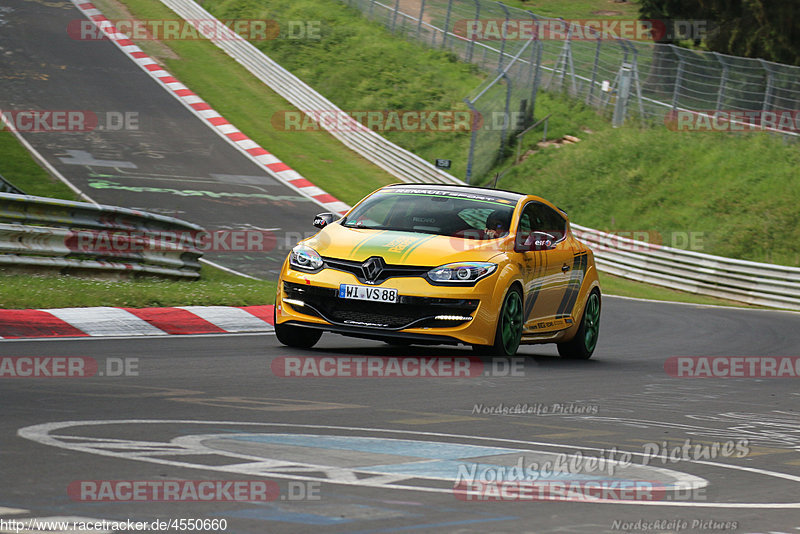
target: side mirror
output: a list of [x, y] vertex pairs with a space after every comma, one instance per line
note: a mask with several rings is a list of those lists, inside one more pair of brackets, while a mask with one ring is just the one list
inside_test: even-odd
[[515, 248], [515, 252], [544, 251], [552, 250], [556, 248], [556, 237], [546, 232], [536, 231], [528, 233], [518, 233], [516, 237]]
[[332, 222], [336, 220], [340, 217], [333, 213], [327, 212], [316, 215], [313, 222], [313, 226], [321, 229], [325, 227]]

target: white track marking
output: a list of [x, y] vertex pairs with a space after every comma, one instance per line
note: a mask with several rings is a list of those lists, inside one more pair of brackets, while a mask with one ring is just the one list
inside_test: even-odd
[[[225, 471], [225, 466], [213, 466], [192, 464], [159, 458], [146, 458], [117, 453], [110, 451], [93, 449], [77, 441], [65, 442], [60, 439], [81, 440], [81, 436], [54, 436], [51, 432], [75, 426], [89, 426], [131, 424], [177, 424], [200, 425], [227, 425], [245, 427], [264, 427], [338, 430], [401, 435], [411, 435], [462, 439], [582, 450], [604, 451], [599, 448], [522, 440], [434, 432], [382, 429], [343, 426], [223, 421], [166, 420], [130, 419], [128, 420], [102, 420], [72, 421], [48, 423], [21, 428], [17, 433], [20, 437], [51, 446], [106, 456], [191, 468]], [[734, 502], [730, 503], [714, 502], [599, 500], [591, 504], [610, 504], [696, 508], [741, 509], [800, 509], [800, 502], [764, 503]], [[686, 462], [757, 474], [765, 476], [800, 482], [800, 476], [760, 469], [706, 461], [685, 460]], [[452, 493], [452, 489], [385, 484], [378, 487], [390, 489], [399, 489], [437, 493]], [[281, 475], [270, 473], [271, 478], [291, 478], [297, 480], [319, 480], [315, 478], [293, 475]], [[360, 486], [369, 485], [369, 482], [328, 480], [332, 483]], [[630, 452], [631, 455], [645, 457], [643, 453]]]

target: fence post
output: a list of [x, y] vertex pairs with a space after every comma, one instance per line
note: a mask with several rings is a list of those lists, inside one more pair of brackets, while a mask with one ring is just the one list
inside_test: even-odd
[[[472, 60], [476, 38], [475, 35], [471, 35], [467, 49], [466, 62], [472, 62]], [[475, 15], [475, 21], [479, 20], [480, 12], [480, 0], [474, 0], [476, 8]]]
[[718, 90], [718, 94], [717, 99], [715, 110], [717, 111], [721, 110], [722, 104], [724, 101], [727, 85], [727, 77], [729, 70], [728, 64], [723, 60], [721, 55], [716, 52], [712, 52], [717, 60], [720, 64], [722, 68], [721, 78]]
[[505, 79], [507, 84], [506, 99], [504, 109], [504, 114], [501, 132], [500, 146], [498, 153], [498, 159], [501, 158], [504, 152], [506, 141], [506, 137], [508, 134], [508, 128], [510, 124], [510, 104], [512, 89], [512, 83], [511, 79], [506, 72], [503, 72], [501, 77]]
[[370, 20], [372, 17], [373, 10], [376, 0], [370, 0], [369, 9], [368, 7], [367, 16]]
[[758, 60], [763, 68], [767, 74], [766, 86], [764, 98], [762, 106], [762, 112], [765, 112], [769, 110], [770, 103], [772, 98], [772, 94], [774, 89], [774, 78], [773, 73], [767, 62], [764, 60], [759, 58]]
[[421, 34], [421, 30], [422, 22], [423, 21], [426, 2], [426, 0], [421, 0], [420, 12], [419, 13], [417, 28], [417, 39], [419, 39]]
[[592, 28], [588, 28], [593, 32], [597, 32], [597, 41], [591, 77], [586, 102], [587, 105], [593, 105], [592, 99], [593, 99], [599, 65], [599, 59], [602, 42], [602, 35]]
[[499, 55], [498, 60], [498, 72], [502, 71], [503, 62], [505, 53], [506, 39], [506, 33], [505, 31], [508, 27], [508, 23], [510, 18], [510, 14], [507, 8], [502, 2], [498, 1], [496, 2], [501, 8], [505, 14], [505, 21], [504, 30], [502, 36], [501, 46]]
[[672, 106], [673, 111], [677, 110], [680, 93], [679, 89], [682, 83], [682, 80], [684, 68], [684, 60], [682, 56], [676, 51], [678, 49], [673, 45], [669, 45], [672, 51], [678, 58], [678, 66], [676, 76], [674, 83]]
[[574, 97], [578, 94], [576, 78], [574, 67], [574, 63], [573, 58], [571, 47], [572, 26], [570, 23], [570, 28], [567, 34], [567, 40], [566, 44], [568, 48], [567, 49], [566, 62], [565, 67], [569, 66], [569, 71], [571, 78], [571, 88], [570, 95]]
[[532, 88], [530, 100], [530, 116], [535, 118], [535, 107], [539, 84], [540, 82], [540, 70], [542, 51], [541, 41], [539, 39], [537, 16], [530, 11], [527, 13], [534, 19], [534, 32], [531, 56], [531, 62], [533, 77], [532, 84]]
[[449, 0], [443, 29], [442, 48], [446, 46], [452, 10], [453, 0]]
[[392, 15], [391, 28], [391, 32], [393, 33], [395, 32], [396, 22], [397, 15], [399, 10], [399, 6], [400, 0], [395, 0], [394, 10]]
[[471, 184], [472, 171], [474, 160], [474, 153], [477, 140], [478, 126], [480, 123], [480, 114], [477, 109], [469, 99], [465, 97], [464, 102], [466, 103], [472, 114], [472, 120], [471, 135], [466, 171], [465, 181], [467, 184]]
[[[567, 70], [569, 68], [572, 81], [571, 94], [575, 94], [577, 90], [575, 78], [573, 61], [571, 51], [571, 33], [572, 27], [570, 24], [567, 29], [566, 39], [555, 65], [553, 76], [555, 76], [557, 71], [560, 69], [559, 76], [559, 89], [563, 89]], [[563, 19], [560, 19], [563, 23]]]
[[632, 43], [628, 42], [628, 46], [629, 46], [633, 56], [632, 69], [632, 81], [635, 87], [641, 122], [644, 123], [644, 107], [638, 71], [638, 51]]
[[617, 94], [617, 99], [615, 105], [612, 121], [612, 126], [616, 128], [620, 126], [624, 123], [630, 90], [631, 77], [632, 73], [631, 64], [625, 63], [620, 67], [619, 78], [619, 84]]
[[[615, 77], [604, 98], [601, 94], [600, 101], [600, 107], [603, 111], [610, 102], [614, 90], [618, 91], [621, 74], [621, 69], [619, 69], [615, 75]], [[624, 46], [621, 39], [615, 37], [615, 39], [619, 44], [624, 54], [621, 66], [628, 63], [628, 57], [629, 53], [627, 47]]]

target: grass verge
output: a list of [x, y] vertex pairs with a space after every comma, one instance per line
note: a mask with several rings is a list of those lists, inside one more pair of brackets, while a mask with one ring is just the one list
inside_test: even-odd
[[654, 300], [670, 301], [706, 305], [741, 307], [756, 307], [738, 302], [699, 295], [629, 280], [605, 273], [599, 272], [599, 280], [603, 294]]
[[201, 279], [193, 281], [167, 280], [153, 277], [130, 279], [96, 279], [71, 276], [18, 274], [10, 274], [0, 271], [0, 284], [4, 290], [0, 294], [0, 308], [9, 309], [77, 307], [94, 306], [143, 307], [181, 306], [196, 305], [204, 306], [217, 305], [241, 306], [270, 304], [274, 302], [276, 281], [257, 281], [226, 273], [218, 269], [203, 265], [201, 272]]
[[78, 200], [77, 195], [62, 182], [52, 177], [40, 166], [34, 161], [28, 151], [23, 147], [12, 133], [7, 131], [0, 131], [0, 175], [25, 193], [30, 195], [70, 200]]
[[504, 0], [505, 5], [531, 11], [537, 15], [556, 18], [587, 20], [593, 20], [611, 18], [638, 19], [639, 15], [639, 1], [593, 0], [571, 0], [567, 2], [560, 0]]
[[572, 220], [589, 227], [630, 236], [630, 232], [646, 232], [652, 242], [721, 256], [796, 266], [800, 263], [800, 182], [797, 178], [800, 155], [797, 146], [785, 145], [779, 138], [762, 133], [735, 135], [714, 133], [673, 132], [665, 129], [618, 128], [602, 129], [591, 135], [581, 135], [582, 141], [574, 145], [541, 149], [507, 173], [499, 183], [499, 187], [537, 192], [568, 212]]

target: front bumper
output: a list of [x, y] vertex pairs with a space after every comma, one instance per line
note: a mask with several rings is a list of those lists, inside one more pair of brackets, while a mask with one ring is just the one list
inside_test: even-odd
[[491, 275], [471, 287], [432, 285], [419, 276], [391, 278], [370, 287], [398, 289], [398, 303], [384, 303], [338, 298], [339, 284], [365, 285], [352, 274], [333, 269], [324, 269], [317, 273], [301, 273], [285, 266], [279, 280], [276, 306], [276, 320], [278, 324], [288, 323], [321, 329], [352, 336], [376, 339], [403, 339], [444, 343], [493, 344], [498, 305], [495, 293], [496, 274]]

